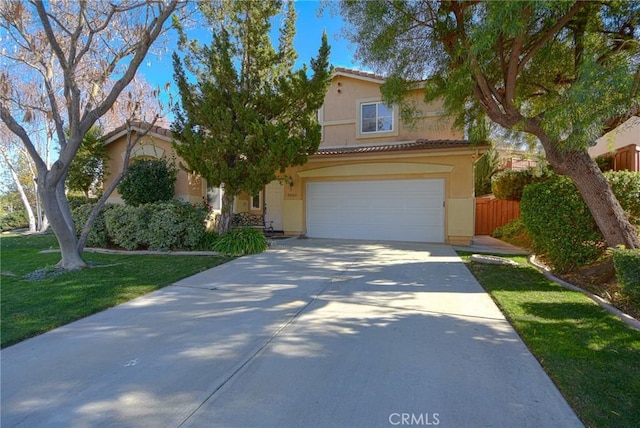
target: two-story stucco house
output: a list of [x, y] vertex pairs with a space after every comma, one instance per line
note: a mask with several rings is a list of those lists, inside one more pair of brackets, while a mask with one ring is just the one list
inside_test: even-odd
[[[385, 78], [373, 74], [337, 68], [322, 107], [318, 113], [323, 133], [319, 150], [305, 165], [287, 169], [283, 178], [267, 185], [258, 196], [241, 195], [236, 199], [234, 211], [265, 215], [265, 223], [289, 235], [304, 235], [314, 238], [328, 238], [436, 242], [467, 245], [474, 234], [473, 164], [486, 150], [488, 146], [473, 146], [463, 139], [462, 131], [452, 131], [452, 119], [445, 116], [439, 104], [424, 105], [422, 89], [416, 88], [414, 96], [420, 109], [412, 126], [402, 123], [396, 106], [388, 106], [381, 102], [380, 86]], [[176, 198], [199, 203], [205, 196], [216, 210], [220, 205], [220, 190], [210, 188], [198, 177], [181, 172], [176, 185]], [[143, 156], [173, 156], [169, 130], [155, 127], [138, 145], [132, 155], [132, 159]], [[109, 171], [121, 171], [125, 143], [124, 129], [107, 134], [105, 142], [111, 159]], [[115, 193], [110, 202], [121, 201]]]

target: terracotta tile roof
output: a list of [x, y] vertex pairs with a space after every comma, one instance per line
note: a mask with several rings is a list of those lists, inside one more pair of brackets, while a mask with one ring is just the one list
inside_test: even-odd
[[471, 143], [466, 140], [437, 140], [418, 139], [418, 140], [409, 142], [366, 146], [349, 146], [329, 148], [320, 148], [315, 155], [320, 156], [325, 156], [351, 154], [376, 153], [387, 152], [421, 150], [435, 149], [458, 148], [466, 148], [471, 147]]
[[341, 67], [337, 67], [334, 69], [334, 73], [340, 73], [352, 75], [356, 77], [366, 78], [371, 79], [383, 81], [387, 79], [385, 77], [374, 73], [357, 70]]
[[[103, 136], [103, 141], [107, 144], [122, 134], [126, 132], [127, 128], [126, 124], [123, 124]], [[161, 126], [155, 125], [149, 130], [149, 134], [154, 134], [167, 137], [168, 138], [172, 138], [172, 132], [168, 129]], [[136, 122], [132, 122], [131, 126], [134, 131], [143, 131], [149, 129], [150, 123], [138, 121]]]

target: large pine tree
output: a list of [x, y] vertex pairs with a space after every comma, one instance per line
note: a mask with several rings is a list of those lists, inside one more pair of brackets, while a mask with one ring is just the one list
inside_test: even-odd
[[[317, 110], [322, 106], [331, 76], [331, 68], [328, 61], [330, 49], [324, 34], [317, 58], [311, 60], [311, 78], [306, 66], [294, 72], [296, 55], [293, 45], [296, 14], [292, 2], [284, 2], [246, 0], [211, 4], [200, 4], [200, 10], [212, 28], [213, 40], [209, 46], [201, 46], [195, 41], [188, 41], [182, 33], [182, 46], [186, 52], [184, 61], [174, 52], [174, 73], [182, 103], [175, 108], [175, 120], [172, 126], [177, 153], [184, 159], [189, 169], [198, 173], [212, 186], [225, 186], [219, 230], [224, 234], [229, 228], [234, 197], [243, 191], [255, 194], [289, 166], [303, 164], [318, 148], [321, 137], [321, 129], [317, 119]], [[273, 19], [279, 15], [284, 15], [276, 51], [270, 40], [270, 32]], [[189, 75], [195, 76], [195, 82], [190, 82]]]

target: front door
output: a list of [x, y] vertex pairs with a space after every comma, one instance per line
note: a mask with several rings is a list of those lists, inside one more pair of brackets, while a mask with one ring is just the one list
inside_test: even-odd
[[271, 225], [274, 231], [283, 231], [283, 215], [284, 193], [284, 185], [277, 180], [274, 180], [265, 187], [265, 204], [266, 210], [265, 221], [265, 225], [268, 229]]

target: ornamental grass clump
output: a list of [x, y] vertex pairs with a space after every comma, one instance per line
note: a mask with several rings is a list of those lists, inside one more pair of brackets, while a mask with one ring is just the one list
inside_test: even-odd
[[213, 246], [214, 251], [224, 255], [233, 256], [241, 256], [249, 254], [256, 254], [265, 251], [268, 247], [268, 242], [261, 230], [246, 227], [242, 228], [234, 229], [219, 237]]

